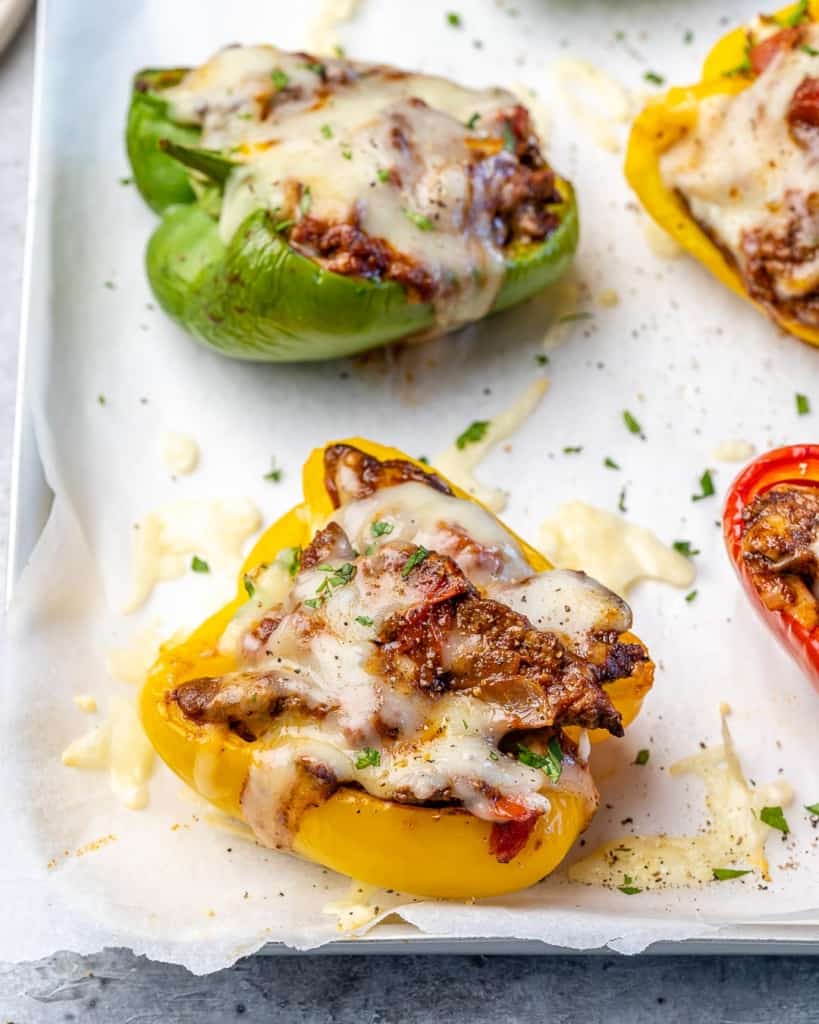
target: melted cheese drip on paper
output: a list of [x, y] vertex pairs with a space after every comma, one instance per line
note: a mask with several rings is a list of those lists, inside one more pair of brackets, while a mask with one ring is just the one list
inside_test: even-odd
[[765, 878], [769, 877], [764, 845], [774, 830], [759, 820], [759, 811], [766, 806], [784, 806], [793, 798], [790, 786], [783, 781], [751, 788], [745, 778], [723, 714], [722, 725], [723, 743], [677, 762], [669, 769], [672, 775], [694, 774], [703, 781], [709, 824], [695, 836], [627, 836], [605, 844], [569, 868], [569, 877], [572, 881], [614, 887], [622, 886], [626, 875], [630, 880], [627, 884], [643, 889], [697, 886], [712, 881], [714, 869], [735, 867], [755, 870]]
[[323, 56], [337, 56], [340, 49], [340, 42], [337, 31], [339, 27], [354, 17], [361, 4], [361, 0], [322, 0], [321, 8], [310, 28], [309, 33], [308, 46], [311, 52]]
[[148, 802], [148, 781], [152, 772], [155, 758], [154, 751], [143, 730], [134, 703], [118, 696], [111, 701], [108, 721], [92, 729], [68, 745], [60, 757], [64, 766], [88, 770], [108, 771], [111, 788], [115, 796], [128, 808], [135, 810], [144, 808]]
[[166, 466], [173, 475], [187, 475], [194, 471], [198, 464], [200, 453], [198, 444], [194, 438], [180, 433], [169, 432], [163, 435], [161, 442], [161, 455]]
[[[736, 95], [707, 96], [698, 106], [698, 125], [661, 157], [660, 168], [665, 184], [683, 194], [696, 220], [710, 230], [742, 266], [746, 261], [740, 252], [743, 235], [758, 228], [781, 234], [787, 226], [790, 216], [788, 193], [803, 200], [817, 191], [817, 169], [816, 152], [794, 140], [786, 117], [792, 96], [803, 80], [817, 75], [817, 60], [809, 51], [819, 48], [819, 24], [807, 24], [802, 45], [779, 54], [748, 88]], [[806, 294], [819, 285], [819, 255], [790, 274], [783, 271], [774, 281], [778, 295], [784, 299]], [[810, 221], [806, 220], [803, 231], [811, 233]]]
[[380, 906], [372, 901], [379, 891], [376, 887], [353, 881], [348, 897], [343, 899], [329, 902], [322, 907], [322, 913], [337, 918], [336, 927], [339, 932], [351, 932], [370, 924], [377, 916], [380, 911]]
[[561, 568], [582, 568], [616, 593], [625, 594], [629, 588], [641, 579], [654, 579], [682, 587], [690, 586], [695, 576], [695, 568], [691, 561], [662, 542], [647, 528], [636, 526], [615, 515], [579, 501], [562, 505], [554, 517], [541, 525], [541, 546], [547, 558]]
[[[224, 191], [219, 231], [227, 243], [250, 214], [260, 209], [275, 211], [274, 216], [292, 219], [305, 212], [294, 189], [309, 190], [309, 216], [330, 223], [355, 220], [370, 237], [382, 239], [426, 268], [440, 285], [434, 301], [439, 330], [447, 330], [487, 314], [500, 288], [505, 268], [503, 252], [493, 243], [492, 224], [484, 201], [485, 177], [471, 171], [472, 153], [466, 124], [474, 114], [491, 118], [518, 103], [514, 94], [499, 89], [471, 90], [441, 78], [372, 68], [348, 84], [334, 85], [319, 96], [320, 79], [302, 57], [267, 46], [226, 48], [165, 93], [176, 121], [203, 124], [202, 146], [230, 151], [234, 159], [245, 161], [230, 174]], [[269, 87], [272, 72], [286, 74], [289, 87], [303, 89], [304, 97], [282, 102], [265, 122], [256, 117], [254, 95]], [[380, 173], [397, 170], [396, 180], [381, 181]], [[397, 144], [396, 133], [407, 142]]]
[[633, 101], [626, 89], [614, 79], [589, 62], [578, 58], [566, 57], [557, 61], [553, 68], [553, 76], [560, 92], [575, 118], [601, 149], [611, 153], [618, 153], [622, 147], [621, 137], [615, 126], [623, 126], [631, 120]]
[[720, 442], [713, 450], [713, 454], [714, 458], [720, 461], [733, 462], [741, 462], [750, 459], [755, 453], [755, 446], [750, 442], [738, 439], [733, 439]]
[[194, 554], [207, 561], [212, 572], [233, 572], [241, 561], [243, 544], [261, 527], [261, 513], [249, 498], [211, 500], [182, 500], [170, 503], [145, 516], [135, 527], [133, 533], [133, 582], [131, 595], [123, 611], [127, 615], [142, 606], [158, 582], [181, 577], [187, 570]]
[[434, 464], [444, 476], [495, 512], [501, 511], [506, 506], [507, 496], [505, 491], [482, 484], [473, 475], [474, 469], [497, 444], [514, 434], [536, 409], [549, 387], [549, 380], [541, 376], [534, 380], [510, 407], [491, 420], [484, 436], [480, 441], [469, 443], [462, 450], [454, 443], [434, 459]]

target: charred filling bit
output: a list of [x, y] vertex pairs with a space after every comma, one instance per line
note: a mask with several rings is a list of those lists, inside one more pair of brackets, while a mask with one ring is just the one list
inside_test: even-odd
[[756, 498], [743, 512], [745, 527], [742, 539], [742, 556], [752, 582], [765, 606], [772, 611], [783, 611], [809, 630], [819, 625], [819, 607], [816, 596], [819, 567], [816, 548], [819, 535], [819, 488], [794, 484], [782, 484], [774, 487]]
[[444, 494], [451, 495], [452, 489], [438, 477], [405, 460], [379, 460], [350, 445], [339, 444], [329, 446], [324, 453], [325, 487], [335, 508], [345, 504], [371, 496], [376, 491], [410, 481], [423, 483]]

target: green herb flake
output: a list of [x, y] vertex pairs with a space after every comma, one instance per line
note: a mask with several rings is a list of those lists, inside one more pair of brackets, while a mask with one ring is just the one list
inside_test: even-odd
[[665, 84], [665, 77], [653, 71], [646, 71], [643, 76], [644, 80], [654, 85], [661, 86]]
[[819, 816], [819, 802], [811, 805], [805, 805], [805, 809], [812, 815]]
[[718, 881], [722, 881], [734, 879], [745, 875], [751, 873], [751, 869], [742, 869], [714, 868], [712, 870], [713, 878]]
[[121, 186], [128, 186], [133, 184], [134, 179], [131, 177], [122, 177], [118, 179]]
[[282, 70], [277, 68], [272, 71], [271, 76], [274, 86], [277, 91], [281, 91], [287, 87], [289, 83], [289, 76]]
[[641, 766], [648, 763], [650, 756], [650, 751], [647, 749], [640, 749], [636, 754], [633, 764]]
[[498, 753], [494, 750], [490, 750], [488, 755], [491, 760], [495, 761], [499, 761], [500, 757]]
[[263, 479], [270, 482], [279, 483], [283, 478], [283, 470], [275, 466], [275, 460], [273, 460], [271, 469], [268, 473], [264, 474]]
[[420, 230], [425, 231], [430, 231], [434, 230], [434, 223], [425, 215], [407, 208], [404, 208], [403, 212], [408, 219]]
[[324, 63], [317, 61], [312, 61], [304, 64], [304, 67], [308, 70], [314, 73], [323, 79], [326, 77], [326, 67]]
[[305, 599], [303, 603], [307, 606], [313, 609], [318, 609], [323, 603], [322, 598], [308, 598], [310, 599]]
[[360, 615], [356, 617], [355, 621], [361, 625], [365, 627], [371, 627], [374, 623], [374, 621], [370, 616]]
[[750, 43], [745, 48], [745, 54], [743, 60], [739, 64], [732, 68], [727, 70], [722, 73], [723, 77], [727, 77], [748, 76], [752, 74], [753, 70], [750, 59]]
[[374, 536], [379, 537], [391, 534], [394, 529], [394, 524], [390, 523], [390, 522], [381, 520], [374, 522], [371, 526], [371, 531]]
[[800, 50], [805, 53], [812, 57], [819, 56], [819, 50], [816, 49], [807, 44], [803, 44], [800, 46]]
[[621, 468], [619, 464], [614, 460], [610, 457], [606, 457], [603, 463], [605, 467], [614, 470], [620, 470]]
[[430, 461], [427, 456], [422, 454], [418, 456], [418, 461], [425, 465], [429, 465]]
[[782, 810], [781, 806], [767, 806], [762, 808], [759, 814], [760, 820], [771, 828], [779, 830], [784, 834], [788, 834], [790, 830]]
[[504, 122], [501, 129], [503, 141], [503, 148], [507, 151], [513, 153], [517, 152], [517, 139], [512, 128], [508, 122]]
[[355, 762], [355, 767], [359, 770], [371, 767], [376, 767], [380, 765], [381, 759], [380, 752], [373, 748], [365, 747], [358, 756]]
[[343, 145], [341, 149], [341, 156], [346, 160], [352, 160], [353, 156], [353, 151], [349, 145]]
[[581, 311], [579, 312], [563, 314], [557, 320], [557, 324], [563, 324], [586, 321], [594, 318], [594, 314], [590, 312]]
[[642, 436], [642, 429], [639, 422], [630, 411], [624, 410], [622, 414], [624, 423], [631, 434]]
[[710, 470], [705, 470], [700, 479], [700, 493], [691, 496], [691, 501], [699, 501], [715, 495], [715, 490], [712, 475]]
[[389, 182], [391, 179], [391, 173], [388, 169], [384, 168], [379, 168], [377, 172], [377, 177], [380, 182], [385, 183]]
[[549, 364], [549, 356], [544, 354], [540, 353], [535, 355], [535, 360], [539, 366], [545, 366]]
[[248, 597], [251, 598], [256, 594], [256, 588], [254, 582], [248, 574], [243, 575], [243, 582], [244, 588]]
[[307, 216], [312, 206], [312, 194], [309, 186], [304, 186], [299, 204], [299, 208], [302, 216]]
[[778, 20], [778, 24], [784, 27], [795, 27], [799, 25], [809, 17], [809, 0], [799, 0], [799, 2], [791, 13]]
[[97, 401], [100, 406], [106, 406], [107, 402], [106, 396], [100, 392], [97, 397]]
[[689, 45], [693, 42], [694, 38], [694, 32], [689, 29], [684, 33], [683, 40], [684, 44]]
[[583, 450], [583, 446], [567, 446], [563, 448], [563, 454], [580, 454]]
[[673, 549], [685, 557], [690, 558], [700, 554], [700, 550], [692, 547], [691, 542], [686, 540], [673, 541]]
[[333, 46], [333, 53], [337, 58], [342, 59], [346, 57], [346, 51], [344, 47], [338, 43]]
[[692, 603], [697, 597], [698, 591], [695, 589], [686, 594], [685, 599], [686, 603]]
[[323, 137], [327, 139], [333, 139], [333, 130], [330, 124], [325, 123], [320, 126], [320, 131]]
[[627, 514], [626, 497], [627, 492], [626, 487], [623, 487], [620, 492], [618, 500], [618, 510], [623, 514]]
[[470, 444], [479, 442], [484, 439], [490, 425], [490, 421], [478, 420], [471, 423], [458, 437], [455, 442], [457, 450], [464, 450]]
[[430, 553], [423, 545], [419, 545], [405, 563], [401, 571], [402, 578], [407, 578], [413, 569], [424, 561]]
[[447, 24], [451, 27], [462, 27], [462, 19], [460, 15], [456, 12], [448, 12], [446, 15], [446, 20]]
[[291, 578], [295, 577], [299, 572], [301, 564], [302, 549], [298, 546], [293, 546], [282, 550], [277, 557], [277, 562], [287, 571]]
[[209, 564], [204, 560], [195, 555], [194, 555], [191, 562], [191, 568], [193, 572], [202, 573], [209, 573], [210, 571]]
[[481, 116], [479, 112], [474, 112], [469, 119], [465, 124], [470, 131], [474, 130]]
[[317, 570], [326, 574], [326, 578], [322, 582], [317, 589], [317, 595], [321, 598], [329, 596], [331, 592], [350, 583], [355, 576], [357, 571], [355, 564], [348, 562], [339, 567], [335, 567], [331, 565], [317, 565]]
[[369, 556], [373, 555], [376, 549], [376, 545], [373, 541], [373, 543], [368, 544], [364, 551], [365, 556], [369, 557]]
[[810, 413], [811, 409], [809, 397], [803, 394], [797, 393], [795, 397], [796, 410], [798, 415], [806, 415]]
[[624, 875], [623, 885], [618, 887], [620, 892], [626, 895], [633, 895], [642, 892], [642, 889], [633, 885], [633, 881], [632, 877], [628, 875]]
[[557, 739], [553, 736], [549, 741], [546, 754], [540, 754], [532, 750], [521, 743], [517, 743], [517, 757], [520, 762], [530, 767], [544, 771], [552, 782], [557, 782], [560, 778], [562, 772], [563, 752]]

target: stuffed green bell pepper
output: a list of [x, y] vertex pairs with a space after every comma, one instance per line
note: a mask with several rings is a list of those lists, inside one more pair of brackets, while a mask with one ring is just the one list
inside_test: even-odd
[[263, 45], [224, 48], [200, 68], [143, 71], [135, 77], [126, 144], [140, 194], [163, 219], [148, 244], [146, 270], [160, 306], [193, 335], [231, 357], [264, 361], [318, 360], [351, 355], [396, 340], [441, 334], [522, 301], [557, 279], [568, 268], [577, 244], [578, 220], [573, 189], [549, 167], [526, 107], [503, 89], [472, 90], [438, 78], [340, 59], [320, 59]]

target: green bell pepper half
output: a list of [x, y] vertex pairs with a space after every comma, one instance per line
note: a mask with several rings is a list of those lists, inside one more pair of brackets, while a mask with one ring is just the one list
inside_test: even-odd
[[[125, 139], [136, 186], [151, 208], [164, 216], [148, 242], [146, 262], [149, 281], [160, 306], [192, 335], [229, 357], [253, 361], [284, 362], [323, 360], [350, 356], [433, 328], [436, 314], [431, 304], [412, 300], [400, 284], [334, 274], [291, 247], [267, 210], [259, 209], [248, 216], [226, 245], [218, 233], [218, 193], [230, 162], [222, 155], [199, 147], [200, 128], [174, 122], [161, 91], [182, 79], [187, 69], [141, 71], [135, 77]], [[514, 244], [507, 249], [505, 276], [491, 312], [503, 310], [530, 297], [558, 279], [569, 267], [577, 245], [579, 228], [578, 212], [572, 185], [557, 176], [556, 183], [563, 200], [551, 207], [560, 223], [542, 243]]]

